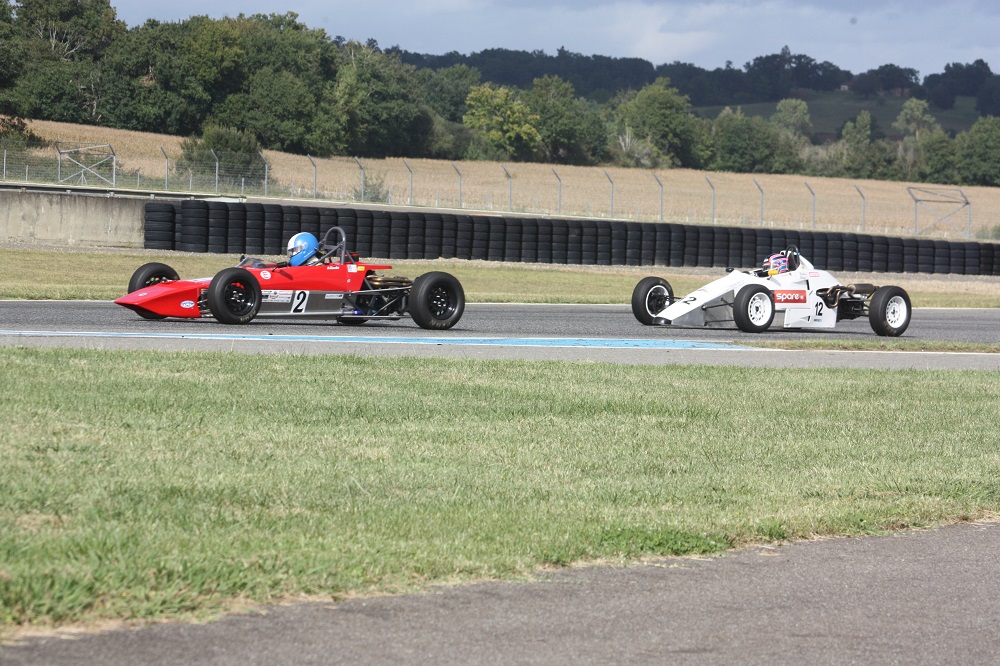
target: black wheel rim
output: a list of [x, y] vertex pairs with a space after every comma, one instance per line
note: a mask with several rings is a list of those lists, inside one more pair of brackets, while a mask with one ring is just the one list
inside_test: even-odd
[[252, 290], [240, 282], [231, 282], [226, 286], [225, 293], [225, 301], [227, 309], [233, 314], [239, 316], [244, 316], [252, 312], [254, 305], [254, 296]]
[[648, 292], [646, 300], [647, 310], [649, 314], [654, 315], [662, 311], [670, 304], [669, 299], [669, 295], [665, 287], [659, 285], [654, 287]]
[[428, 299], [428, 309], [432, 316], [440, 320], [446, 319], [455, 312], [456, 306], [453, 301], [451, 292], [447, 289], [443, 287], [437, 287], [430, 292]]

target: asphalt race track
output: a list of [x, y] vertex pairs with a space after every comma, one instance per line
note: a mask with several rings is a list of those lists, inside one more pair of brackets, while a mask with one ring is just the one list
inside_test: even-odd
[[[433, 588], [425, 594], [272, 607], [206, 624], [166, 623], [141, 629], [27, 637], [0, 647], [0, 665], [101, 665], [462, 664], [836, 664], [853, 663], [946, 664], [997, 663], [1000, 644], [1000, 524], [985, 522], [867, 538], [835, 539], [753, 548], [714, 558], [669, 558], [626, 567], [585, 567], [546, 573], [535, 583], [490, 583]], [[692, 363], [782, 367], [841, 367], [1000, 370], [1000, 354], [782, 351], [735, 347], [762, 339], [876, 339], [866, 320], [844, 323], [825, 333], [773, 330], [758, 336], [735, 331], [644, 327], [634, 320], [628, 306], [470, 305], [458, 327], [446, 332], [424, 331], [408, 320], [352, 326], [266, 322], [231, 328], [211, 321], [149, 321], [107, 302], [0, 301], [0, 345], [82, 347], [100, 349], [231, 350], [248, 353], [335, 353], [489, 359], [500, 358], [648, 364]], [[1000, 343], [1000, 310], [917, 309], [903, 340]]]
[[[493, 359], [557, 360], [646, 364], [684, 363], [779, 367], [836, 367], [1000, 370], [1000, 354], [909, 352], [849, 352], [762, 350], [745, 347], [759, 341], [836, 339], [878, 339], [865, 319], [842, 322], [830, 331], [787, 331], [777, 327], [761, 335], [745, 334], [735, 329], [701, 329], [643, 326], [634, 319], [627, 305], [470, 304], [458, 325], [449, 331], [425, 331], [409, 320], [369, 322], [359, 327], [318, 322], [259, 320], [244, 326], [224, 326], [211, 319], [148, 321], [112, 303], [92, 301], [0, 301], [0, 345], [63, 346], [112, 349], [214, 350], [256, 353], [348, 354]], [[915, 309], [910, 326], [900, 340], [1000, 343], [1000, 309]]]

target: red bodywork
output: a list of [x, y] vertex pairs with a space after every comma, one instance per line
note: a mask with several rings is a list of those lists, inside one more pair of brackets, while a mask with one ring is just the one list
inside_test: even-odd
[[[389, 270], [392, 266], [349, 263], [330, 263], [295, 267], [268, 265], [259, 268], [243, 267], [256, 277], [264, 294], [275, 291], [320, 292], [337, 292], [348, 293], [362, 290], [365, 277], [370, 271]], [[142, 288], [127, 294], [114, 302], [141, 314], [145, 312], [161, 316], [181, 318], [198, 318], [211, 315], [204, 308], [204, 292], [212, 281], [211, 277], [165, 281]]]

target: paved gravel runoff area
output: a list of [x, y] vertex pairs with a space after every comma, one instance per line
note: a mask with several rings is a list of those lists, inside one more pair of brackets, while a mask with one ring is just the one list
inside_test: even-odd
[[434, 588], [423, 594], [332, 603], [306, 603], [272, 607], [206, 624], [165, 623], [141, 629], [77, 635], [24, 638], [17, 644], [0, 647], [0, 662], [5, 666], [99, 664], [103, 666], [131, 665], [440, 664], [996, 664], [1000, 656], [1000, 523], [982, 522], [875, 537], [832, 539], [747, 549], [714, 558], [668, 558], [625, 567], [597, 566], [543, 573], [537, 581]]

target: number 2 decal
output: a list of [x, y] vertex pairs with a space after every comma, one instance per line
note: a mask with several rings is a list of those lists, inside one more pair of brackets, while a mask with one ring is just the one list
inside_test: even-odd
[[306, 303], [308, 295], [308, 292], [304, 291], [297, 291], [293, 292], [291, 313], [300, 314], [305, 313], [306, 309]]

